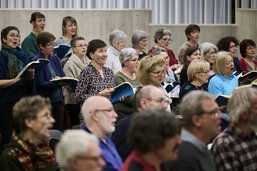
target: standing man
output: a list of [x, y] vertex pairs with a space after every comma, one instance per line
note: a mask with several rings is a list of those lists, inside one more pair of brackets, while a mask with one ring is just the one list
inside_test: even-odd
[[107, 50], [107, 58], [105, 66], [111, 69], [112, 69], [113, 73], [115, 74], [122, 69], [121, 63], [119, 59], [120, 54], [122, 49], [126, 47], [127, 41], [126, 43], [127, 36], [123, 31], [117, 30], [115, 30], [111, 32], [109, 36], [109, 41], [110, 45]]
[[189, 93], [183, 98], [181, 103], [180, 114], [182, 115], [184, 123], [184, 128], [182, 129], [181, 136], [183, 143], [180, 145], [178, 153], [178, 159], [174, 162], [173, 169], [175, 171], [216, 171], [215, 165], [212, 158], [211, 154], [207, 148], [207, 144], [215, 136], [220, 132], [220, 124], [221, 114], [218, 106], [213, 97], [208, 93], [200, 90], [196, 90]]
[[224, 171], [252, 171], [257, 170], [257, 138], [256, 134], [257, 130], [257, 92], [256, 88], [251, 88], [250, 87], [237, 89], [233, 94], [228, 103], [227, 109], [230, 122], [230, 125], [214, 140], [211, 151], [213, 153], [217, 169]]
[[97, 136], [100, 141], [100, 149], [101, 147], [103, 157], [106, 163], [106, 165], [103, 169], [102, 171], [118, 171], [122, 165], [122, 161], [117, 151], [115, 146], [111, 140], [108, 136], [110, 134], [114, 132], [115, 128], [115, 123], [117, 119], [117, 115], [110, 100], [105, 97], [101, 96], [92, 96], [88, 98], [87, 98], [82, 106], [82, 112], [85, 124], [83, 125], [82, 129]]

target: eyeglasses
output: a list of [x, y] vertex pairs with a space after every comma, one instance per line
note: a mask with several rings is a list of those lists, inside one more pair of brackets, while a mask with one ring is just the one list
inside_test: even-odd
[[115, 110], [112, 108], [108, 109], [96, 109], [93, 111], [98, 112], [100, 111], [105, 112], [111, 112]]
[[99, 160], [103, 160], [103, 156], [101, 155], [97, 156], [78, 156], [78, 158], [85, 160], [92, 160], [96, 162], [101, 161]]
[[249, 46], [245, 49], [248, 50], [256, 50], [256, 46]]
[[167, 104], [171, 104], [172, 101], [168, 99], [164, 98], [156, 99], [150, 98], [146, 98], [147, 100], [154, 101], [161, 104], [166, 103]]
[[128, 61], [136, 62], [140, 60], [137, 58], [134, 59], [129, 59]]
[[202, 112], [205, 114], [212, 116], [218, 117], [222, 114], [221, 113], [220, 109], [216, 108], [218, 109], [215, 109], [209, 112]]
[[167, 41], [172, 42], [172, 39], [168, 38], [160, 38], [164, 41]]
[[56, 45], [56, 43], [52, 42], [50, 43], [49, 43], [45, 46], [48, 47], [55, 47]]
[[149, 72], [153, 74], [154, 74], [158, 76], [160, 76], [164, 75], [166, 71], [164, 70], [160, 70], [162, 71], [155, 71]]
[[80, 47], [78, 48], [87, 47], [87, 45], [85, 44], [80, 44], [82, 45], [77, 45], [73, 47]]
[[16, 34], [10, 34], [9, 37], [13, 38], [11, 39], [15, 38], [20, 39], [21, 36], [19, 34], [15, 35]]

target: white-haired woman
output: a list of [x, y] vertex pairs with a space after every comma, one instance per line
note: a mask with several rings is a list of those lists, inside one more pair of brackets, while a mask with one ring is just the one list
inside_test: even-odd
[[148, 39], [148, 34], [144, 31], [141, 30], [137, 30], [133, 33], [132, 38], [132, 47], [138, 52], [139, 60], [146, 56], [148, 55], [144, 52], [145, 49], [148, 44], [149, 40]]
[[[140, 84], [138, 80], [136, 80], [136, 74], [137, 68], [139, 64], [138, 54], [135, 49], [131, 48], [125, 48], [121, 50], [121, 53], [119, 58], [122, 66], [122, 70], [119, 71], [114, 75], [115, 85], [118, 85], [124, 82], [129, 82], [135, 88], [139, 86]], [[124, 116], [133, 113], [134, 109], [133, 108], [133, 98], [128, 98], [119, 103], [115, 104], [114, 105], [115, 110], [118, 114], [118, 120], [122, 118]]]

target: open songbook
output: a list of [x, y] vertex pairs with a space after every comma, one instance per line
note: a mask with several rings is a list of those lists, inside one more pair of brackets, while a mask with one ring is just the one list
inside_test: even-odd
[[220, 106], [226, 106], [227, 105], [229, 100], [231, 96], [232, 95], [218, 95], [215, 99], [215, 100], [219, 107]]
[[47, 59], [39, 59], [35, 61], [33, 61], [31, 62], [26, 65], [19, 73], [16, 77], [15, 79], [17, 79], [23, 77], [23, 76], [27, 70], [28, 71], [30, 69], [38, 68], [36, 69], [38, 70], [42, 70], [49, 62], [49, 60]]
[[71, 87], [73, 91], [75, 91], [77, 84], [79, 80], [77, 78], [69, 77], [63, 76], [65, 77], [58, 78], [54, 78], [49, 81], [54, 82], [58, 84], [59, 85], [63, 86], [67, 86]]
[[237, 76], [237, 77], [239, 81], [240, 85], [250, 84], [253, 80], [257, 79], [257, 71], [254, 70], [246, 73], [243, 73], [243, 72], [238, 75]]
[[56, 46], [54, 50], [54, 51], [59, 58], [61, 59], [65, 57], [70, 51], [71, 54], [70, 48], [71, 50], [71, 47], [66, 45], [58, 45], [60, 46]]
[[119, 86], [114, 87], [114, 91], [111, 96], [111, 101], [112, 103], [116, 103], [122, 101], [122, 99], [128, 97], [132, 95], [134, 95], [135, 91], [135, 90], [132, 85], [128, 82], [124, 82], [118, 85]]

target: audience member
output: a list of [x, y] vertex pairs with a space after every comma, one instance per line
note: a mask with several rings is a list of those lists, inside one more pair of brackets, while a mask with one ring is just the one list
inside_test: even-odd
[[62, 88], [59, 84], [55, 82], [51, 82], [51, 79], [55, 78], [56, 79], [60, 78], [64, 76], [64, 73], [62, 68], [58, 57], [57, 57], [54, 52], [53, 54], [55, 43], [54, 44], [55, 36], [48, 32], [42, 32], [37, 36], [36, 40], [39, 48], [40, 48], [40, 52], [33, 58], [33, 60], [44, 59], [48, 59], [50, 62], [42, 69], [35, 68], [35, 83], [34, 90], [35, 88], [35, 93], [45, 97], [49, 97], [51, 101], [52, 107], [52, 115], [56, 121], [54, 125], [54, 129], [57, 129], [61, 131], [63, 130], [63, 97]]
[[237, 75], [241, 73], [242, 72], [242, 68], [239, 61], [238, 57], [236, 55], [238, 48], [239, 43], [237, 39], [236, 38], [231, 36], [227, 36], [222, 38], [218, 41], [217, 46], [219, 51], [225, 51], [230, 52], [232, 57], [233, 57], [234, 65], [234, 69], [235, 75]]
[[169, 170], [164, 168], [164, 163], [170, 161], [177, 159], [177, 153], [178, 147], [181, 142], [180, 133], [180, 126], [179, 122], [176, 118], [173, 113], [168, 112], [162, 109], [149, 109], [135, 114], [132, 120], [128, 132], [128, 137], [133, 149], [132, 153], [128, 157], [125, 162], [123, 167], [122, 167], [121, 171], [142, 170], [152, 171], [156, 171]]
[[[139, 85], [140, 84], [138, 80], [136, 80], [136, 74], [137, 68], [139, 64], [138, 58], [138, 54], [135, 49], [131, 48], [125, 48], [121, 50], [121, 53], [119, 58], [122, 66], [122, 70], [121, 70], [116, 73], [114, 77], [115, 85], [118, 85], [124, 82], [128, 82], [136, 89]], [[117, 112], [118, 116], [118, 120], [119, 120], [123, 117], [132, 113], [133, 113], [134, 109], [133, 108], [133, 100], [134, 100], [133, 96], [132, 96], [122, 100], [121, 102], [114, 104], [115, 111]]]
[[196, 59], [189, 64], [187, 72], [188, 77], [188, 81], [184, 83], [182, 87], [181, 86], [180, 95], [179, 93], [181, 100], [183, 96], [192, 91], [197, 90], [207, 91], [207, 87], [208, 80], [210, 76], [210, 65], [208, 62], [204, 61], [201, 59]]
[[[139, 89], [136, 93], [134, 101], [135, 101], [135, 111], [142, 111], [149, 108], [160, 108], [165, 109], [169, 106], [169, 101], [165, 95], [160, 89], [156, 87], [151, 85], [147, 85]], [[131, 114], [123, 118], [117, 123], [116, 128], [113, 134], [112, 135], [112, 140], [114, 143], [123, 161], [125, 161], [125, 160], [132, 150], [132, 149], [129, 143], [128, 145], [127, 136], [127, 131], [131, 122], [131, 120], [134, 114], [132, 112]]]
[[207, 148], [207, 145], [213, 137], [214, 138], [220, 131], [220, 123], [221, 113], [217, 104], [214, 99], [209, 93], [202, 91], [197, 90], [189, 93], [182, 99], [180, 110], [180, 114], [182, 115], [184, 128], [182, 129], [181, 138], [183, 142], [179, 147], [178, 154], [178, 158], [172, 166], [174, 171], [188, 171], [192, 170], [203, 171], [214, 171], [216, 170], [214, 162], [210, 152]]
[[104, 171], [117, 171], [121, 168], [122, 164], [122, 161], [117, 151], [115, 146], [111, 140], [108, 135], [114, 132], [115, 130], [115, 124], [117, 117], [117, 115], [110, 100], [105, 97], [101, 96], [92, 96], [88, 98], [87, 98], [83, 104], [82, 108], [82, 112], [84, 120], [84, 124], [82, 128], [84, 130], [95, 135], [99, 138], [100, 142], [100, 149], [101, 147], [103, 157], [106, 163], [105, 167], [101, 170]]
[[99, 39], [95, 39], [90, 41], [88, 45], [87, 52], [90, 55], [91, 59], [91, 63], [82, 70], [81, 72], [79, 81], [75, 91], [75, 98], [77, 102], [81, 105], [82, 105], [87, 98], [91, 96], [98, 95], [102, 96], [109, 97], [114, 90], [113, 88], [114, 86], [114, 79], [113, 72], [110, 68], [103, 66], [106, 62], [107, 56], [106, 50], [107, 50], [105, 42]]
[[107, 67], [111, 69], [112, 69], [113, 73], [115, 74], [122, 69], [122, 67], [119, 58], [121, 50], [126, 47], [127, 36], [123, 31], [117, 30], [115, 30], [111, 32], [109, 36], [109, 41], [110, 45], [107, 50], [107, 59], [105, 65]]
[[137, 52], [139, 57], [139, 61], [140, 60], [144, 57], [148, 55], [143, 51], [145, 50], [147, 46], [149, 41], [148, 38], [149, 38], [147, 33], [145, 31], [139, 30], [137, 30], [133, 33], [132, 38], [132, 46]]
[[90, 134], [82, 130], [67, 130], [63, 135], [60, 142], [58, 143], [56, 151], [56, 159], [60, 167], [63, 171], [100, 171], [104, 167], [105, 163], [102, 157], [102, 153], [100, 148], [99, 147], [99, 142], [97, 138], [92, 134]]
[[201, 59], [201, 52], [199, 48], [197, 47], [191, 46], [193, 47], [188, 47], [185, 51], [184, 55], [184, 59], [183, 62], [184, 62], [183, 66], [181, 70], [180, 77], [180, 82], [181, 86], [186, 82], [188, 81], [188, 77], [187, 73], [188, 67], [191, 62], [196, 59]]
[[[9, 142], [11, 137], [12, 127], [12, 108], [15, 103], [22, 97], [28, 94], [27, 89], [27, 83], [26, 78], [22, 79], [23, 80], [15, 78], [18, 74], [29, 61], [27, 56], [23, 50], [18, 47], [18, 43], [20, 39], [20, 32], [17, 27], [13, 26], [8, 26], [1, 30], [1, 45], [2, 43], [0, 54], [0, 133], [2, 137], [0, 145], [0, 153], [4, 144]], [[28, 73], [29, 76], [32, 73]]]
[[222, 51], [217, 53], [213, 66], [214, 72], [216, 73], [209, 81], [208, 88], [208, 92], [216, 96], [221, 95], [230, 95], [235, 88], [238, 87], [238, 81], [237, 77], [233, 74], [234, 70], [234, 64], [233, 59], [230, 53], [225, 51]]
[[216, 55], [218, 51], [218, 48], [213, 44], [209, 42], [205, 42], [201, 44], [200, 43], [200, 48], [202, 53], [203, 59], [209, 63], [211, 67], [211, 75], [213, 75], [216, 73], [213, 70], [213, 66]]
[[180, 63], [180, 64], [184, 64], [184, 56], [185, 52], [188, 47], [199, 47], [199, 43], [198, 43], [200, 36], [200, 27], [198, 25], [194, 24], [191, 24], [187, 26], [185, 30], [185, 34], [187, 38], [187, 42], [184, 42], [181, 46], [179, 50], [178, 58]]
[[257, 61], [255, 60], [256, 54], [256, 46], [255, 42], [251, 39], [244, 39], [244, 40], [240, 42], [240, 51], [242, 58], [241, 57], [240, 62], [242, 69], [243, 72], [246, 73], [253, 70], [257, 70]]
[[[154, 41], [156, 45], [154, 46], [158, 47], [162, 47], [166, 49], [169, 57], [170, 58], [169, 62], [170, 61], [169, 65], [170, 65], [172, 70], [175, 70], [179, 68], [180, 66], [177, 61], [174, 53], [171, 49], [168, 48], [169, 44], [170, 41], [171, 43], [171, 35], [170, 31], [163, 28], [158, 29], [155, 33], [154, 37]], [[152, 53], [153, 48], [151, 48], [148, 53]]]
[[48, 137], [49, 139], [49, 129], [53, 126], [54, 120], [51, 115], [51, 104], [49, 99], [38, 96], [32, 96], [30, 97], [25, 97], [20, 100], [14, 105], [13, 109], [14, 131], [11, 142], [6, 146], [0, 158], [0, 171], [28, 171], [32, 170], [43, 171], [55, 171], [57, 166], [55, 160], [54, 154], [52, 150], [48, 147], [47, 142]]
[[46, 18], [45, 15], [39, 12], [33, 12], [31, 15], [30, 23], [32, 24], [33, 28], [32, 32], [24, 39], [21, 45], [23, 50], [25, 51], [30, 61], [39, 53], [40, 49], [37, 44], [36, 39], [39, 34], [44, 31], [45, 26], [45, 22]]
[[[80, 74], [83, 69], [88, 65], [89, 65], [90, 61], [91, 60], [86, 57], [87, 46], [84, 38], [82, 37], [76, 37], [71, 40], [72, 55], [71, 56], [66, 63], [63, 68], [63, 70], [66, 76], [79, 79]], [[79, 124], [80, 105], [76, 103], [75, 98], [75, 94], [74, 89], [68, 86], [64, 86], [66, 87], [63, 87], [63, 91], [65, 107], [69, 115], [69, 118], [72, 126]]]
[[227, 111], [229, 116], [230, 124], [223, 132], [216, 137], [213, 143], [211, 150], [214, 156], [215, 161], [217, 169], [218, 170], [228, 171], [243, 170], [253, 171], [257, 169], [256, 151], [257, 147], [257, 138], [256, 133], [257, 129], [257, 90], [253, 88], [241, 88], [234, 91], [228, 103]]

